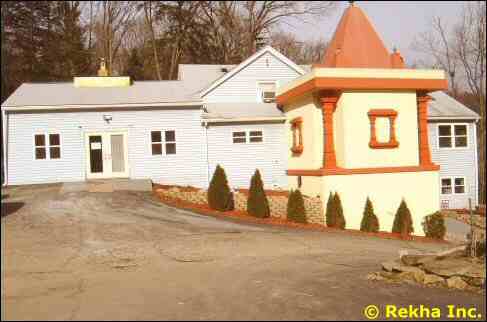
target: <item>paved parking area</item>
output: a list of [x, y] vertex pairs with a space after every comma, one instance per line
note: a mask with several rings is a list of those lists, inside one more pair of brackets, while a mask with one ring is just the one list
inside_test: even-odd
[[485, 298], [480, 294], [424, 288], [410, 285], [393, 285], [366, 280], [368, 272], [379, 270], [381, 261], [397, 257], [400, 249], [439, 250], [445, 245], [418, 243], [353, 236], [346, 234], [303, 231], [242, 224], [198, 215], [169, 208], [155, 201], [149, 192], [102, 192], [70, 191], [57, 184], [2, 189], [1, 289], [2, 319], [51, 319], [55, 320], [112, 319], [117, 320], [206, 319], [233, 320], [258, 319], [291, 320], [363, 319], [362, 310], [366, 305], [375, 304], [381, 308], [387, 304], [437, 306], [441, 308], [451, 304], [477, 307], [485, 318]]

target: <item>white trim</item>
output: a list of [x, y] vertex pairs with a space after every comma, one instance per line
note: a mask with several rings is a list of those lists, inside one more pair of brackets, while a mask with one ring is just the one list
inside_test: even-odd
[[[304, 75], [306, 72], [302, 68], [270, 46], [266, 46], [248, 58], [223, 76], [219, 78], [212, 83], [207, 87], [200, 92], [200, 96], [202, 98], [212, 91], [217, 87], [239, 72], [266, 53], [270, 53], [301, 75]], [[276, 90], [276, 98], [277, 96], [277, 88]]]
[[16, 111], [39, 110], [51, 110], [74, 109], [88, 109], [111, 108], [122, 108], [145, 107], [169, 107], [192, 106], [199, 106], [203, 105], [203, 101], [198, 100], [196, 101], [183, 101], [152, 103], [145, 103], [123, 104], [86, 104], [80, 105], [76, 104], [68, 105], [59, 105], [55, 106], [37, 105], [13, 106], [3, 106], [0, 108], [4, 111]]
[[[466, 188], [468, 187], [467, 182], [467, 178], [464, 176], [444, 176], [440, 177], [440, 194], [441, 196], [460, 195], [467, 195], [469, 190]], [[444, 179], [450, 179], [451, 181], [451, 186], [452, 192], [448, 194], [444, 194], [442, 191], [442, 186], [443, 188], [442, 181]], [[464, 192], [462, 193], [456, 193], [455, 190], [455, 179], [463, 179], [464, 185]]]
[[[438, 123], [436, 127], [437, 133], [437, 142], [436, 142], [438, 150], [465, 150], [470, 149], [469, 127], [469, 123], [463, 123], [454, 122], [450, 123]], [[456, 125], [464, 125], [466, 128], [466, 134], [465, 136], [467, 140], [467, 145], [464, 147], [456, 147], [455, 144], [455, 134], [454, 130]], [[451, 131], [450, 134], [452, 147], [440, 147], [440, 134], [439, 127], [441, 126], [450, 126]], [[443, 136], [441, 137], [445, 137], [447, 136]]]
[[429, 116], [428, 119], [428, 121], [433, 120], [467, 120], [476, 121], [480, 119], [480, 117], [476, 116]]
[[[87, 131], [83, 133], [85, 140], [85, 153], [86, 155], [85, 162], [86, 179], [120, 178], [129, 178], [130, 176], [129, 148], [129, 143], [128, 130], [108, 130], [106, 131]], [[124, 151], [124, 171], [114, 173], [112, 169], [112, 158], [106, 159], [104, 151], [108, 151], [111, 156], [111, 135], [123, 135]], [[102, 140], [102, 154], [103, 172], [99, 173], [91, 173], [91, 167], [89, 139], [90, 136], [100, 136]]]

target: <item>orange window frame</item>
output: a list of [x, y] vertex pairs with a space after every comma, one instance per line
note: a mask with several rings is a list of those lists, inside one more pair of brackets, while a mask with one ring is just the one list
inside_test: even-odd
[[[369, 147], [373, 149], [389, 149], [396, 148], [400, 145], [396, 138], [396, 134], [395, 123], [398, 113], [398, 112], [392, 109], [371, 109], [368, 113], [370, 124], [370, 136]], [[380, 117], [389, 119], [389, 130], [390, 130], [388, 142], [378, 142], [376, 134], [376, 119]]]
[[303, 121], [302, 117], [298, 117], [291, 120], [291, 128], [293, 140], [291, 149], [292, 153], [296, 155], [300, 155], [303, 151], [304, 149], [303, 144], [302, 127]]

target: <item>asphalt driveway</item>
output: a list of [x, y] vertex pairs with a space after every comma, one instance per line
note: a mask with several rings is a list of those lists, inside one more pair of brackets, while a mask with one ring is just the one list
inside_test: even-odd
[[442, 245], [388, 240], [335, 233], [312, 232], [241, 224], [176, 210], [158, 203], [148, 192], [66, 192], [58, 185], [47, 185], [2, 189], [1, 289], [2, 319], [91, 320], [95, 319], [134, 320], [194, 319], [245, 320], [265, 319], [284, 320], [364, 319], [362, 311], [366, 305], [375, 304], [381, 308], [387, 304], [436, 306], [442, 308], [450, 304], [476, 307], [485, 319], [485, 300], [482, 294], [426, 288], [410, 285], [394, 285], [366, 280], [368, 273], [379, 269], [381, 261], [397, 257], [400, 250], [407, 249], [437, 250], [446, 247]]

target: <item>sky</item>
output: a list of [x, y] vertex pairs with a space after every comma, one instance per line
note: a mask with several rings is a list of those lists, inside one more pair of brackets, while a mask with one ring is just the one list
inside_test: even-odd
[[[421, 54], [412, 49], [411, 45], [415, 36], [429, 29], [428, 25], [433, 16], [439, 16], [445, 23], [454, 24], [458, 19], [465, 2], [461, 1], [355, 1], [355, 5], [361, 7], [383, 40], [386, 47], [391, 51], [394, 46], [398, 48], [407, 63], [411, 63], [421, 57]], [[328, 40], [332, 37], [334, 31], [344, 11], [349, 5], [349, 1], [341, 1], [338, 7], [333, 14], [327, 17], [320, 18], [319, 20], [306, 23], [302, 23], [292, 20], [293, 28], [286, 26], [281, 27], [284, 31], [293, 31], [300, 40], [311, 39], [319, 39], [321, 36]]]

